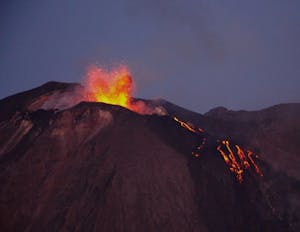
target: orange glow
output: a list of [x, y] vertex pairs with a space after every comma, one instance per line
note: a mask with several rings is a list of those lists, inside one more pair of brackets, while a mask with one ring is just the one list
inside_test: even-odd
[[197, 158], [201, 155], [195, 152], [192, 152], [192, 155], [196, 158]]
[[228, 155], [221, 149], [221, 145], [218, 146], [217, 149], [219, 151], [223, 158], [225, 162], [229, 167], [229, 170], [235, 174], [238, 181], [240, 184], [243, 180], [243, 173], [244, 171], [241, 166], [240, 163], [238, 163], [236, 158], [231, 148], [230, 149], [230, 145], [229, 141], [225, 140], [221, 142], [226, 148], [229, 154]]
[[173, 119], [177, 122], [183, 127], [194, 133], [196, 133], [196, 130], [190, 126], [186, 123], [182, 121], [181, 122], [178, 118], [174, 117]]
[[230, 147], [229, 141], [223, 141], [223, 142], [226, 146], [226, 147], [229, 152], [229, 158], [232, 160], [233, 164], [237, 164], [237, 162], [233, 153]]
[[114, 105], [118, 105], [126, 108], [140, 114], [153, 114], [164, 115], [166, 114], [163, 107], [150, 107], [144, 102], [140, 100], [133, 100], [133, 94], [135, 87], [135, 85], [128, 69], [126, 66], [120, 66], [116, 67], [111, 70], [106, 70], [96, 66], [90, 66], [84, 79], [84, 85], [85, 89], [84, 94], [84, 100], [94, 102], [101, 102]]
[[[247, 155], [249, 159], [251, 162], [251, 163], [254, 167], [256, 172], [261, 176], [263, 176], [263, 175], [259, 167], [258, 166], [255, 162], [252, 156], [254, 155], [252, 151], [248, 150], [247, 151]], [[258, 158], [257, 155], [256, 158]]]
[[[231, 172], [235, 174], [236, 178], [239, 183], [243, 183], [243, 178], [245, 171], [251, 169], [250, 162], [255, 171], [258, 175], [263, 176], [263, 175], [257, 164], [255, 162], [253, 158], [254, 153], [248, 150], [246, 155], [242, 148], [238, 145], [231, 145], [229, 140], [225, 140], [221, 141], [217, 140], [218, 144], [216, 148], [221, 155], [224, 161], [228, 167]], [[190, 131], [195, 134], [202, 134], [204, 131], [200, 128], [196, 128], [191, 126], [185, 122], [181, 121], [176, 116], [172, 118], [184, 128]], [[192, 151], [192, 157], [199, 158], [203, 148], [205, 147], [207, 141], [207, 137], [203, 137], [201, 143], [196, 147], [194, 151]], [[259, 158], [256, 154], [254, 158]]]
[[200, 150], [203, 148], [206, 143], [207, 138], [206, 140], [205, 136], [202, 140], [201, 144], [197, 146], [197, 149]]
[[103, 102], [108, 104], [119, 105], [127, 108], [132, 109], [131, 98], [133, 91], [133, 82], [129, 71], [125, 66], [121, 66], [111, 71], [104, 70], [100, 68], [95, 66], [91, 66], [88, 70], [85, 80], [87, 89], [89, 93], [87, 97], [89, 101]]
[[[263, 175], [257, 164], [255, 162], [252, 156], [254, 155], [252, 151], [247, 150], [247, 156], [246, 156], [244, 151], [243, 150], [239, 145], [235, 145], [236, 151], [236, 155], [235, 153], [230, 146], [230, 142], [227, 140], [223, 140], [217, 147], [217, 149], [228, 166], [230, 171], [235, 174], [238, 181], [240, 184], [243, 180], [243, 176], [246, 169], [250, 169], [250, 166], [249, 161], [250, 161], [255, 170], [255, 172], [261, 176], [263, 176]], [[223, 149], [222, 151], [222, 146], [224, 147], [225, 151]], [[257, 158], [259, 156], [255, 155], [256, 159]], [[227, 156], [226, 152], [227, 150], [228, 154]]]
[[248, 162], [244, 152], [243, 151], [238, 145], [235, 145], [236, 149], [237, 149], [237, 153], [242, 164], [247, 170], [250, 166], [249, 162]]
[[230, 166], [230, 162], [231, 163], [225, 152], [221, 149], [221, 145], [220, 144], [217, 148], [217, 149], [220, 153], [224, 160], [227, 165]]

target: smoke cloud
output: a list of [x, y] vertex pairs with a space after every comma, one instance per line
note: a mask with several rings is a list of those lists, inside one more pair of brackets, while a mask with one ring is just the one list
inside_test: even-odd
[[83, 86], [78, 85], [78, 86], [71, 90], [67, 90], [64, 92], [54, 92], [43, 104], [41, 108], [46, 110], [53, 109], [63, 110], [74, 106], [83, 101], [86, 101], [86, 92]]

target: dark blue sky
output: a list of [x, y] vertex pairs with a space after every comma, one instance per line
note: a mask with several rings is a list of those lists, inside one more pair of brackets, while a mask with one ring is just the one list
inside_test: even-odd
[[97, 63], [106, 67], [121, 63], [128, 65], [138, 86], [136, 96], [146, 98], [164, 98], [175, 103], [202, 113], [216, 106], [224, 106], [235, 110], [244, 109], [251, 110], [285, 102], [300, 102], [300, 13], [300, 1], [292, 0], [253, 0], [249, 1], [231, 0], [188, 0], [177, 1], [139, 0], [118, 1], [80, 0], [29, 0], [23, 1], [5, 0], [0, 3], [0, 69], [1, 87], [0, 98], [37, 86], [51, 80], [70, 82], [80, 81], [88, 65]]

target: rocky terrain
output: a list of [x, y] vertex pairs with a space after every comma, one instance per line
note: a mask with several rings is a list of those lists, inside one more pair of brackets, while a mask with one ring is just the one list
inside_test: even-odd
[[[81, 87], [76, 84], [50, 82], [40, 87], [0, 100], [0, 231], [196, 231], [300, 231], [300, 184], [299, 161], [300, 157], [298, 143], [300, 136], [299, 104], [280, 105], [254, 112], [240, 111], [236, 112], [221, 108], [217, 108], [203, 115], [192, 112], [163, 100], [150, 101], [144, 100], [145, 106], [164, 108], [164, 114], [141, 115], [119, 106], [93, 102], [80, 102], [80, 92], [75, 90]], [[243, 170], [243, 181], [239, 182], [218, 151], [218, 145], [223, 138], [250, 149], [259, 154], [251, 168]], [[196, 156], [194, 150], [202, 140], [207, 141]], [[256, 174], [254, 164], [258, 165], [263, 175]], [[205, 132], [193, 133], [194, 128], [201, 128]], [[178, 123], [174, 118], [175, 116], [188, 124]]]

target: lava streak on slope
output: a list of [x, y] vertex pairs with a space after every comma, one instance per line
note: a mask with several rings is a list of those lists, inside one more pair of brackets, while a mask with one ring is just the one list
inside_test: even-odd
[[[222, 156], [225, 162], [228, 166], [231, 172], [235, 174], [237, 179], [240, 184], [243, 180], [243, 176], [245, 172], [247, 169], [251, 169], [251, 165], [254, 169], [256, 173], [260, 176], [263, 176], [262, 172], [258, 166], [253, 158], [254, 153], [251, 151], [247, 150], [247, 155], [245, 155], [245, 153], [242, 148], [238, 145], [234, 145], [232, 148], [228, 140], [223, 140], [217, 147], [217, 149]], [[258, 158], [257, 154], [254, 158]], [[249, 160], [251, 164], [252, 165], [249, 164]]]
[[[257, 160], [258, 156], [248, 149], [246, 155], [243, 149], [238, 145], [231, 146], [230, 141], [226, 140], [221, 141], [217, 141], [216, 149], [220, 154], [231, 172], [235, 175], [238, 182], [241, 183], [243, 182], [243, 176], [246, 170], [250, 170], [254, 169], [255, 173], [259, 175], [259, 176], [263, 176], [262, 172], [259, 167], [256, 163], [253, 157], [254, 156]], [[199, 134], [205, 132], [200, 128], [195, 128], [191, 126], [187, 123], [182, 121], [175, 117], [173, 119], [182, 127], [186, 129], [195, 134]], [[192, 151], [192, 156], [196, 158], [200, 157], [201, 150], [203, 149], [206, 144], [207, 138], [203, 137], [199, 145], [197, 146], [196, 151]]]
[[187, 123], [184, 122], [180, 120], [176, 117], [173, 117], [173, 119], [177, 122], [183, 127], [188, 130], [194, 133], [201, 132], [202, 132], [204, 131], [200, 128], [194, 129], [196, 128], [194, 128]]

